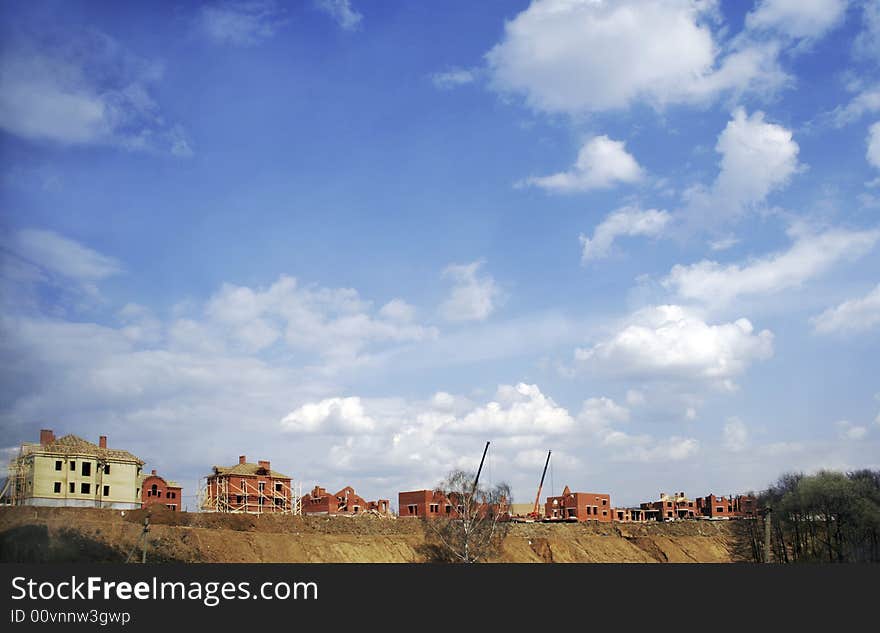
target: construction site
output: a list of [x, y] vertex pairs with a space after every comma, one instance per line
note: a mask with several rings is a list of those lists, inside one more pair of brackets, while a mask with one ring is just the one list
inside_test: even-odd
[[[410, 563], [431, 562], [422, 521], [380, 517], [368, 514], [355, 517], [342, 517], [315, 515], [193, 513], [172, 511], [159, 505], [131, 512], [105, 509], [18, 506], [0, 508], [0, 560], [24, 562], [125, 562], [135, 552], [133, 559], [139, 563], [143, 551], [146, 562], [197, 562]], [[499, 551], [489, 562], [510, 563], [689, 563], [724, 563], [750, 560], [742, 531], [745, 521], [631, 524], [569, 523], [557, 525], [534, 523], [512, 525]], [[148, 531], [144, 530], [144, 518], [149, 518]]]

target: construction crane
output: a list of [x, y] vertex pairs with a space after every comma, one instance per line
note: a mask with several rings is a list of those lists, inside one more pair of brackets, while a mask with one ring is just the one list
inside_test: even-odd
[[515, 522], [533, 522], [541, 520], [541, 515], [539, 511], [541, 494], [552, 451], [549, 451], [545, 463], [532, 511], [523, 516], [524, 515], [518, 515], [511, 518]]
[[544, 482], [552, 451], [548, 450], [548, 454], [545, 463], [535, 500], [533, 511], [527, 516], [537, 521], [540, 517], [539, 510], [540, 498]]

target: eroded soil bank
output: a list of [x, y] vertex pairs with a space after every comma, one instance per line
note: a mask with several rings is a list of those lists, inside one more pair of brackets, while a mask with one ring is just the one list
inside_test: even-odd
[[[349, 517], [224, 515], [151, 510], [147, 554], [151, 562], [426, 562], [425, 536], [421, 522], [413, 519], [385, 519], [372, 516]], [[691, 521], [666, 524], [513, 524], [496, 561], [501, 562], [701, 562], [714, 563], [744, 561], [748, 555], [742, 544], [743, 526], [736, 522]], [[0, 507], [0, 560], [53, 562], [74, 561], [121, 562], [140, 541], [143, 520], [148, 512], [68, 508]]]

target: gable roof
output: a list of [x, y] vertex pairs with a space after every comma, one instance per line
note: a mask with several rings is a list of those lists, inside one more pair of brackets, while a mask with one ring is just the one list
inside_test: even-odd
[[109, 459], [134, 462], [142, 466], [145, 462], [128, 451], [117, 449], [103, 448], [73, 434], [68, 434], [45, 445], [30, 443], [22, 445], [23, 454], [41, 453], [46, 454], [60, 454], [67, 455], [71, 454], [84, 455], [101, 459]]

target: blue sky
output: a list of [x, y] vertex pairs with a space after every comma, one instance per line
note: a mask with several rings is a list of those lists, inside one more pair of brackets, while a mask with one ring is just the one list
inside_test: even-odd
[[256, 0], [197, 4], [62, 2], [3, 3], [0, 108], [3, 379], [0, 415], [6, 455], [47, 427], [128, 448], [194, 493], [199, 477], [245, 453], [312, 485], [338, 489], [350, 483], [370, 499], [435, 484], [451, 467], [475, 467], [483, 442], [491, 439], [489, 478], [511, 481], [517, 499], [531, 499], [547, 449], [553, 449], [553, 487], [612, 492], [614, 503], [631, 504], [674, 489], [698, 495], [760, 489], [785, 470], [880, 467], [880, 348], [880, 4], [867, 1], [559, 0], [425, 3], [336, 0], [290, 3]]

